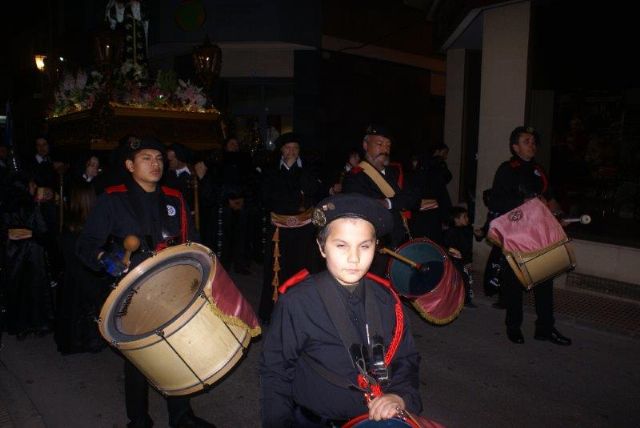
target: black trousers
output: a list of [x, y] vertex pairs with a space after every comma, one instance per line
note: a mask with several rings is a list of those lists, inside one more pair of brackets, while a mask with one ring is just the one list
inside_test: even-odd
[[[125, 359], [124, 373], [125, 379], [125, 397], [127, 416], [130, 421], [129, 427], [149, 427], [153, 424], [148, 413], [148, 396], [149, 386], [147, 380], [141, 372], [131, 363]], [[169, 416], [169, 424], [173, 426], [177, 426], [178, 422], [182, 416], [188, 413], [192, 413], [189, 397], [166, 397]]]
[[[504, 302], [506, 306], [506, 316], [505, 323], [508, 328], [520, 328], [523, 320], [523, 294], [526, 290], [521, 284], [506, 261], [501, 265], [505, 267], [501, 271], [502, 281], [501, 285], [503, 292]], [[533, 289], [537, 318], [536, 323], [536, 330], [541, 333], [548, 333], [553, 327], [555, 322], [553, 314], [553, 281], [549, 280], [535, 286]]]

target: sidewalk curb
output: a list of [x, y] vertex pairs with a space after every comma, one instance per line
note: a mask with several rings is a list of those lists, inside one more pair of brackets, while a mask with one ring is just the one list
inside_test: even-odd
[[36, 408], [18, 381], [5, 365], [1, 358], [2, 356], [0, 349], [0, 428], [12, 428], [16, 427], [25, 428], [38, 428], [46, 426], [41, 415]]

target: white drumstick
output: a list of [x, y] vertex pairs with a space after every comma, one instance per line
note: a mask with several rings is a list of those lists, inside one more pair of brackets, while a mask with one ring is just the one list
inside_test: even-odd
[[568, 218], [563, 219], [561, 220], [565, 223], [576, 223], [587, 224], [591, 223], [591, 217], [587, 214], [585, 214], [581, 216], [576, 218]]

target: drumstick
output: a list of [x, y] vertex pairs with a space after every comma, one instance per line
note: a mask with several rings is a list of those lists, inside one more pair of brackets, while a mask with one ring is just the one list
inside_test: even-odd
[[138, 237], [134, 235], [128, 235], [125, 239], [123, 244], [125, 249], [125, 253], [122, 261], [127, 267], [130, 262], [131, 253], [138, 249], [140, 245], [140, 241]]
[[585, 225], [591, 223], [591, 218], [589, 215], [585, 214], [581, 216], [576, 218], [568, 218], [562, 219], [563, 222], [568, 223], [576, 223], [578, 222]]
[[413, 268], [419, 271], [424, 271], [428, 270], [428, 266], [423, 266], [423, 265], [412, 260], [400, 254], [385, 247], [379, 248], [379, 252], [383, 254], [387, 254], [407, 264]]

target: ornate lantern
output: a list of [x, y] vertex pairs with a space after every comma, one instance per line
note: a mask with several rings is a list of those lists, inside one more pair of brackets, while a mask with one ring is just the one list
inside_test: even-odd
[[108, 27], [97, 32], [94, 38], [95, 57], [95, 61], [98, 67], [105, 69], [112, 69], [120, 64], [121, 60], [124, 42], [124, 38], [122, 32], [117, 30], [112, 30]]
[[221, 49], [216, 44], [212, 44], [208, 36], [207, 36], [203, 44], [195, 48], [194, 47], [193, 58], [196, 75], [203, 85], [208, 93], [209, 93], [215, 81], [219, 76], [221, 67], [222, 59]]

